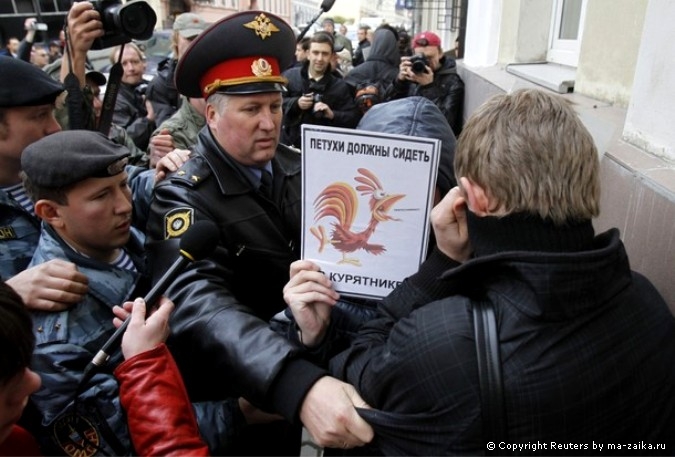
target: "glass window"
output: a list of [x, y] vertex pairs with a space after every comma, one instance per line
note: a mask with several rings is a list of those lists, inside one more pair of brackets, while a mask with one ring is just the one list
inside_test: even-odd
[[548, 61], [576, 67], [578, 63], [579, 53], [584, 21], [587, 0], [554, 0], [553, 5], [553, 9], [550, 44], [547, 56]]

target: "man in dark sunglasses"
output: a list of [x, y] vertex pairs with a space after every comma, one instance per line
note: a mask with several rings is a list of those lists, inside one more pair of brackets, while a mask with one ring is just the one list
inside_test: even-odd
[[419, 33], [413, 38], [412, 43], [414, 54], [410, 57], [401, 57], [398, 76], [395, 80], [388, 94], [388, 99], [396, 99], [411, 96], [423, 96], [433, 101], [443, 113], [456, 136], [461, 132], [462, 124], [462, 113], [464, 94], [464, 83], [456, 71], [456, 64], [454, 60], [444, 55], [441, 46], [441, 40], [438, 35], [429, 31]]

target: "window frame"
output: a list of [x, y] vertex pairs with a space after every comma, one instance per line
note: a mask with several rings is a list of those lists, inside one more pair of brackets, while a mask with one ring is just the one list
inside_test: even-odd
[[580, 13], [577, 39], [561, 39], [557, 38], [560, 34], [560, 30], [562, 23], [562, 17], [564, 2], [567, 0], [554, 0], [553, 5], [552, 20], [550, 29], [549, 46], [547, 52], [547, 61], [564, 65], [575, 67], [578, 65], [581, 42], [583, 34], [587, 6], [588, 0], [581, 0], [581, 9]]

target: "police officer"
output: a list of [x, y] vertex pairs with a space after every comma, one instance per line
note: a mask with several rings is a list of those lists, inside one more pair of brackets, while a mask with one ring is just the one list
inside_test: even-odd
[[[192, 456], [196, 446], [201, 456], [208, 451], [199, 438], [196, 418], [200, 418], [201, 434], [213, 453], [221, 454], [224, 450], [220, 447], [245, 421], [234, 402], [202, 403], [193, 407], [186, 404], [178, 375], [164, 377], [172, 363], [146, 360], [145, 372], [154, 371], [151, 377], [136, 377], [141, 389], [126, 385], [121, 392], [111, 370], [101, 370], [87, 383], [80, 385], [84, 369], [115, 331], [112, 318], [115, 306], [146, 293], [148, 289], [145, 262], [144, 235], [131, 226], [132, 193], [128, 183], [127, 164], [130, 153], [128, 149], [111, 141], [103, 133], [84, 130], [69, 130], [50, 135], [28, 146], [22, 156], [24, 186], [34, 202], [35, 213], [43, 220], [41, 236], [30, 265], [37, 265], [55, 258], [74, 262], [89, 279], [89, 291], [81, 301], [69, 309], [54, 313], [34, 312], [32, 316], [36, 345], [31, 366], [42, 378], [42, 386], [31, 398], [31, 403], [39, 413], [39, 418], [30, 417], [23, 421], [40, 442], [46, 454], [94, 455], [96, 449], [105, 455], [165, 455], [162, 450], [176, 449]], [[154, 380], [165, 385], [174, 383], [174, 393], [162, 395], [148, 384]], [[108, 366], [119, 374], [122, 358], [119, 352], [110, 351]], [[145, 444], [141, 448], [134, 432], [147, 434]], [[161, 421], [139, 419], [153, 411]], [[132, 401], [146, 405], [142, 408], [128, 404], [132, 396], [142, 396]], [[158, 432], [176, 427], [175, 433], [158, 436]], [[188, 434], [177, 431], [187, 424]]]
[[25, 147], [47, 135], [57, 132], [61, 129], [53, 114], [57, 99], [64, 90], [62, 85], [34, 66], [19, 59], [0, 57], [0, 111], [0, 182], [0, 276], [19, 293], [26, 305], [32, 308], [61, 309], [78, 302], [87, 291], [87, 280], [72, 263], [55, 260], [34, 268], [26, 269], [36, 247], [39, 236], [39, 223], [33, 211], [33, 207], [21, 184], [21, 154]]
[[299, 427], [288, 427], [288, 422], [304, 424], [319, 445], [346, 448], [362, 445], [372, 439], [372, 429], [358, 414], [354, 406], [366, 406], [351, 386], [326, 375], [324, 370], [303, 359], [302, 349], [270, 330], [267, 319], [285, 307], [282, 288], [287, 281], [290, 263], [299, 258], [301, 189], [300, 156], [293, 150], [278, 143], [282, 119], [282, 94], [287, 80], [280, 73], [291, 64], [295, 47], [295, 35], [285, 20], [263, 11], [246, 11], [223, 19], [198, 35], [179, 62], [176, 71], [176, 87], [184, 96], [206, 98], [206, 125], [200, 132], [190, 160], [156, 187], [148, 227], [150, 262], [156, 279], [172, 264], [180, 236], [197, 220], [212, 219], [220, 229], [220, 244], [209, 258], [194, 263], [181, 272], [166, 293], [178, 306], [171, 323], [172, 333], [170, 343], [193, 400], [243, 395], [255, 405], [282, 415], [288, 421], [264, 425], [263, 431], [250, 426], [243, 430], [234, 454], [271, 455], [298, 455], [300, 440]]

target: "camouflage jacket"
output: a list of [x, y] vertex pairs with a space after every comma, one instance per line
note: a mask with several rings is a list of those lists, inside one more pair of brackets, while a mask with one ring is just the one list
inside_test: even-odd
[[189, 149], [196, 144], [199, 131], [203, 128], [206, 123], [203, 113], [199, 113], [189, 102], [185, 97], [181, 96], [182, 100], [180, 107], [176, 113], [162, 123], [152, 134], [153, 137], [159, 134], [161, 130], [168, 129], [173, 139], [175, 148], [182, 149]]
[[[31, 413], [22, 424], [40, 439], [40, 444], [45, 455], [77, 455], [83, 457], [95, 455], [132, 455], [134, 451], [129, 435], [126, 416], [120, 403], [118, 383], [112, 372], [122, 361], [121, 351], [116, 351], [103, 369], [90, 380], [81, 391], [77, 391], [84, 369], [114, 331], [112, 307], [141, 294], [148, 289], [144, 275], [121, 269], [81, 256], [64, 243], [51, 227], [43, 225], [41, 238], [30, 266], [56, 258], [72, 261], [89, 279], [89, 291], [84, 300], [69, 310], [53, 313], [32, 311], [36, 341], [32, 368], [42, 377], [42, 386], [31, 398]], [[237, 398], [228, 398], [223, 400], [193, 404], [201, 435], [214, 456], [230, 453], [233, 439], [245, 425], [245, 420], [239, 408]], [[145, 272], [144, 236], [132, 228], [132, 236], [126, 248], [139, 272]]]
[[[78, 392], [78, 386], [84, 369], [101, 347], [114, 332], [112, 308], [135, 296], [141, 274], [82, 256], [69, 247], [49, 226], [43, 225], [41, 237], [30, 266], [40, 264], [56, 258], [72, 262], [89, 278], [89, 291], [83, 300], [72, 308], [61, 312], [32, 312], [36, 342], [32, 368], [42, 377], [42, 386], [31, 398], [32, 405], [39, 412], [38, 419], [25, 424], [38, 439], [45, 455], [95, 455], [99, 450], [109, 455], [130, 455], [132, 451], [126, 420], [119, 398], [118, 383], [111, 372], [123, 360], [119, 350], [113, 354], [107, 365]], [[132, 236], [126, 248], [139, 272], [144, 272], [143, 236], [132, 229]]]
[[26, 268], [32, 257], [40, 235], [40, 225], [37, 217], [27, 212], [6, 192], [0, 189], [0, 276], [3, 281], [12, 277]]

